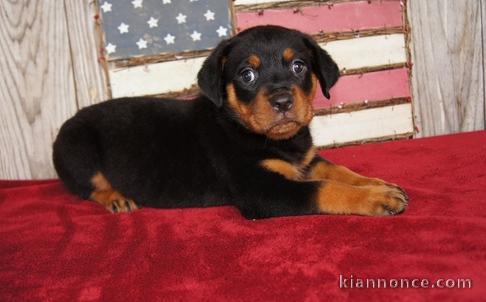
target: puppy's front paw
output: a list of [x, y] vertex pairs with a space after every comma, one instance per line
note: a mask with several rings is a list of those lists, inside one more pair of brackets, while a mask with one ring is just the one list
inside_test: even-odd
[[379, 178], [371, 178], [365, 177], [361, 177], [353, 183], [352, 184], [359, 186], [378, 186], [382, 185], [394, 187], [399, 187], [399, 186], [393, 183], [391, 183]]
[[319, 190], [317, 204], [320, 211], [324, 213], [341, 214], [354, 214], [370, 216], [377, 216], [394, 215], [403, 212], [406, 207], [408, 202], [408, 198], [404, 190], [399, 187], [390, 184], [382, 185], [355, 186], [337, 182], [327, 181], [322, 184]]
[[131, 212], [139, 208], [138, 207], [137, 204], [132, 200], [125, 197], [118, 192], [110, 189], [111, 190], [96, 191], [91, 194], [90, 199], [99, 203], [103, 205], [108, 211], [112, 213]]
[[138, 209], [138, 207], [134, 201], [129, 199], [115, 199], [117, 200], [112, 200], [109, 205], [106, 206], [106, 209], [111, 212], [114, 213], [127, 212], [131, 212], [137, 209]]
[[404, 190], [397, 186], [392, 184], [387, 184], [383, 185], [364, 187], [369, 189], [369, 194], [367, 198], [363, 201], [364, 211], [364, 215], [376, 216], [380, 216], [393, 215], [398, 214], [404, 211], [408, 203], [408, 197]]

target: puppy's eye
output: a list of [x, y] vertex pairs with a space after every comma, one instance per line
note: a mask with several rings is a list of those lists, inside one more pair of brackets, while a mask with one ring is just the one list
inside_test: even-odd
[[305, 63], [303, 61], [299, 60], [294, 60], [292, 63], [292, 67], [291, 65], [292, 70], [295, 74], [299, 74], [305, 71], [306, 67]]
[[240, 76], [243, 82], [249, 84], [255, 81], [256, 79], [256, 74], [254, 70], [250, 68], [245, 68], [245, 69], [241, 71]]

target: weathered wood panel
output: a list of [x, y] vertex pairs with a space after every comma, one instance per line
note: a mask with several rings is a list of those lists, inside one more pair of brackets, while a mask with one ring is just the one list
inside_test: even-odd
[[196, 79], [197, 73], [202, 65], [205, 57], [171, 61], [166, 62], [125, 68], [113, 69], [109, 71], [112, 93], [113, 97], [133, 96], [144, 95], [149, 95], [179, 91], [190, 88], [196, 84]]
[[[201, 57], [139, 66], [110, 69], [110, 77], [113, 97], [159, 94], [178, 91], [189, 88], [196, 84], [196, 75], [205, 58]], [[373, 36], [336, 41], [319, 44], [327, 50], [338, 63], [341, 70], [345, 70], [388, 65], [406, 62], [403, 34]], [[408, 88], [408, 79], [406, 75], [399, 80], [402, 85], [404, 81]], [[340, 98], [333, 103], [346, 102], [346, 99]], [[375, 86], [383, 87], [382, 83], [371, 83]], [[368, 98], [365, 94], [364, 98], [354, 100], [363, 100]], [[403, 95], [402, 88], [397, 94]], [[394, 78], [386, 81], [393, 82]], [[387, 97], [394, 93], [388, 93]]]
[[341, 40], [318, 44], [329, 53], [337, 63], [341, 70], [347, 70], [365, 68], [404, 63], [407, 61], [406, 55], [404, 34], [393, 34], [389, 35], [381, 35]]
[[486, 129], [486, 0], [481, 0], [482, 15], [481, 19], [482, 27], [482, 35], [483, 39], [482, 43], [483, 55], [483, 94], [484, 100], [483, 104], [484, 112], [484, 126]]
[[484, 82], [484, 65], [483, 48], [481, 32], [481, 1], [473, 0], [435, 0], [421, 1], [413, 0], [409, 2], [409, 16], [412, 29], [412, 55], [414, 64], [412, 82], [416, 123], [420, 131], [417, 136], [428, 136], [481, 129], [485, 127]]
[[59, 126], [65, 119], [76, 111], [75, 91], [64, 2], [52, 0], [14, 1], [0, 0], [1, 13], [0, 18], [0, 172], [0, 178], [16, 179], [35, 178], [47, 178], [55, 176], [51, 162], [51, 144]]
[[329, 146], [336, 145], [363, 140], [370, 140], [376, 138], [400, 136], [404, 134], [411, 134], [413, 131], [412, 113], [411, 104], [407, 103], [394, 106], [390, 106], [356, 111], [345, 113], [332, 114], [321, 116], [316, 116], [311, 123], [311, 132], [316, 146]]
[[271, 3], [284, 2], [289, 0], [235, 0], [234, 3], [236, 5], [251, 5], [258, 4]]
[[270, 24], [283, 26], [295, 29], [312, 34], [316, 34], [321, 31], [330, 32], [343, 32], [364, 29], [402, 26], [402, 8], [399, 1], [394, 0], [392, 1], [375, 1], [368, 3], [368, 1], [346, 2], [336, 3], [330, 7], [326, 5], [318, 6], [301, 7], [297, 10], [292, 8], [280, 9], [267, 9], [262, 12], [237, 12], [237, 27], [239, 31], [253, 26]]
[[99, 59], [102, 55], [100, 52], [102, 47], [101, 38], [101, 34], [97, 33], [95, 18], [98, 12], [95, 1], [65, 0], [66, 10], [66, 14], [68, 25], [69, 42], [71, 50], [77, 100], [79, 109], [86, 106], [98, 103], [109, 98], [105, 73], [102, 68], [103, 64], [100, 64]]
[[396, 98], [410, 98], [410, 92], [408, 78], [408, 73], [406, 68], [400, 68], [354, 75], [342, 76], [330, 91], [331, 99], [326, 99], [319, 88], [314, 103], [314, 108], [319, 109], [339, 106], [343, 104], [353, 104], [360, 103], [364, 101], [385, 100]]

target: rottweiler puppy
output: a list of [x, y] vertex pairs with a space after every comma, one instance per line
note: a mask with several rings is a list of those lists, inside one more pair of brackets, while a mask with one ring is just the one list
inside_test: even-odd
[[198, 74], [198, 83], [202, 95], [190, 101], [144, 97], [125, 98], [108, 101], [82, 109], [63, 125], [54, 143], [53, 158], [58, 175], [68, 189], [83, 198], [98, 202], [112, 212], [132, 211], [140, 206], [163, 208], [235, 205], [245, 218], [261, 218], [291, 215], [318, 214], [392, 215], [404, 211], [408, 199], [404, 191], [396, 185], [374, 178], [368, 178], [321, 158], [314, 147], [308, 126], [313, 116], [312, 103], [319, 85], [325, 96], [329, 99], [329, 91], [339, 78], [339, 68], [332, 59], [310, 36], [297, 31], [275, 26], [261, 26], [246, 30], [232, 38], [221, 42], [206, 60]]

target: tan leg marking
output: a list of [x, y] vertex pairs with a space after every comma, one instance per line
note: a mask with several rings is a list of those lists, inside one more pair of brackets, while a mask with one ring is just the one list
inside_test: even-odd
[[120, 212], [130, 212], [134, 210], [138, 209], [138, 207], [134, 201], [125, 197], [119, 192], [114, 189], [109, 182], [101, 172], [97, 172], [91, 179], [91, 183], [94, 189], [90, 196], [90, 199], [99, 203], [105, 207], [109, 211], [113, 213]]
[[304, 157], [304, 158], [301, 163], [301, 166], [306, 167], [308, 166], [315, 157], [317, 152], [317, 148], [314, 146], [312, 146], [307, 152]]
[[386, 181], [376, 178], [370, 178], [366, 177], [354, 172], [346, 167], [329, 163], [323, 162], [318, 162], [311, 168], [309, 172], [307, 177], [311, 180], [331, 180], [353, 185], [357, 186], [380, 185], [384, 185], [393, 186], [397, 187], [397, 185], [385, 182]]
[[402, 212], [406, 207], [408, 199], [404, 192], [398, 188], [387, 186], [355, 186], [333, 181], [326, 181], [319, 189], [317, 195], [317, 205], [320, 212], [332, 214], [353, 214], [373, 216], [393, 215]]

